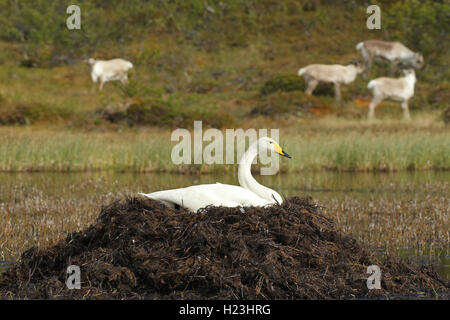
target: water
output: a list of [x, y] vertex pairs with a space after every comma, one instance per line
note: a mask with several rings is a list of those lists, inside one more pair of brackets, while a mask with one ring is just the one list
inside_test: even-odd
[[[285, 197], [298, 196], [310, 196], [317, 202], [327, 208], [337, 208], [337, 205], [344, 204], [350, 208], [343, 211], [341, 223], [356, 236], [369, 234], [368, 226], [364, 219], [345, 219], [352, 205], [364, 213], [367, 208], [379, 208], [368, 212], [383, 212], [383, 206], [388, 207], [392, 204], [405, 207], [400, 210], [409, 210], [409, 205], [417, 211], [417, 205], [427, 203], [424, 215], [433, 212], [448, 222], [450, 185], [450, 172], [406, 172], [389, 174], [385, 173], [342, 173], [321, 171], [270, 176], [255, 176], [259, 182], [276, 190]], [[86, 173], [66, 174], [56, 173], [8, 174], [4, 173], [0, 174], [0, 203], [18, 204], [28, 197], [34, 196], [44, 202], [59, 199], [69, 199], [74, 202], [92, 202], [92, 208], [97, 214], [106, 194], [119, 197], [144, 192], [181, 187], [198, 184], [219, 182], [233, 184], [237, 184], [236, 174], [204, 175], [111, 173], [101, 172], [98, 173]], [[413, 240], [410, 247], [395, 247], [396, 253], [420, 263], [435, 263], [441, 275], [450, 279], [450, 264], [448, 236], [448, 230], [444, 231], [444, 235], [430, 246], [430, 250], [422, 245], [420, 251]], [[434, 224], [443, 222], [434, 221], [430, 214], [430, 224], [422, 227], [431, 229]], [[390, 226], [385, 226], [385, 232], [391, 232]], [[5, 268], [5, 263], [0, 263], [0, 271]], [[18, 214], [26, 215], [28, 213], [18, 210]], [[414, 219], [407, 223], [415, 224]]]
[[[395, 193], [410, 193], [411, 199], [415, 196], [411, 191], [429, 192], [421, 189], [428, 184], [450, 184], [450, 171], [432, 171], [389, 173], [358, 173], [326, 171], [319, 172], [305, 172], [297, 174], [280, 174], [272, 176], [260, 176], [254, 172], [255, 178], [261, 183], [275, 189], [285, 197], [310, 195], [320, 201], [332, 197], [339, 197], [349, 195], [360, 198], [366, 198], [370, 195], [392, 193], [392, 187], [396, 187]], [[91, 188], [97, 192], [122, 192], [126, 190], [131, 193], [144, 192], [189, 186], [189, 185], [220, 182], [238, 185], [237, 174], [222, 174], [218, 175], [210, 174], [194, 175], [151, 173], [146, 174], [126, 173], [93, 172], [89, 173], [0, 173], [0, 201], [5, 199], [8, 194], [5, 190], [15, 185], [21, 185], [24, 192], [34, 187], [49, 195], [56, 196], [64, 196], [68, 189], [73, 189], [77, 195], [85, 194], [85, 190], [80, 188], [91, 182]]]

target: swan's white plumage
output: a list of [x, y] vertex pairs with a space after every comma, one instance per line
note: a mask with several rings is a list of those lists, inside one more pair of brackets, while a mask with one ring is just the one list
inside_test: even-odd
[[159, 191], [148, 194], [140, 194], [146, 197], [154, 200], [158, 200], [164, 203], [175, 204], [195, 212], [199, 209], [209, 205], [229, 207], [244, 206], [264, 206], [271, 203], [261, 198], [249, 190], [238, 186], [216, 183], [218, 184], [205, 184], [170, 190]]
[[283, 202], [281, 196], [275, 191], [260, 184], [252, 177], [250, 168], [254, 158], [263, 150], [269, 150], [274, 151], [282, 155], [289, 157], [273, 139], [264, 137], [252, 144], [243, 156], [240, 162], [238, 174], [240, 186], [224, 184], [221, 183], [196, 185], [183, 188], [153, 192], [148, 194], [140, 193], [141, 195], [151, 199], [160, 201], [166, 205], [172, 207], [176, 205], [187, 209], [194, 212], [209, 205], [228, 207], [247, 206], [264, 206]]

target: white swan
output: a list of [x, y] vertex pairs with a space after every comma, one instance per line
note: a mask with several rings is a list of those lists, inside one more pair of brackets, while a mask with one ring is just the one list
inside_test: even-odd
[[290, 158], [288, 154], [284, 152], [276, 141], [268, 137], [262, 137], [251, 145], [240, 160], [238, 172], [238, 177], [240, 186], [224, 184], [219, 183], [198, 185], [183, 188], [153, 192], [148, 194], [140, 193], [139, 194], [150, 199], [159, 201], [170, 207], [182, 207], [194, 212], [209, 205], [228, 207], [247, 206], [264, 206], [283, 202], [282, 197], [275, 191], [258, 183], [251, 174], [251, 165], [258, 152], [267, 151], [275, 152], [283, 156]]

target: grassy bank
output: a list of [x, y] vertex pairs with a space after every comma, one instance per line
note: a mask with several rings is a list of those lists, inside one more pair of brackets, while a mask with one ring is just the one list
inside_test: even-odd
[[[450, 170], [450, 129], [445, 127], [442, 123], [424, 119], [406, 124], [402, 121], [376, 122], [345, 120], [338, 123], [332, 117], [319, 120], [300, 121], [293, 119], [279, 122], [281, 145], [292, 155], [293, 159], [279, 161], [283, 172], [297, 172], [305, 170], [375, 171], [426, 170]], [[30, 127], [0, 127], [0, 134], [3, 138], [0, 147], [0, 171], [9, 172], [45, 171], [68, 172], [106, 170], [136, 172], [223, 172], [235, 170], [235, 166], [218, 164], [212, 165], [177, 165], [171, 162], [172, 148], [178, 143], [170, 141], [171, 131], [165, 129], [147, 128], [100, 132], [95, 131], [81, 132], [66, 130]], [[260, 123], [261, 128], [275, 128], [270, 126], [264, 127], [264, 123]], [[210, 142], [203, 142], [204, 149]]]

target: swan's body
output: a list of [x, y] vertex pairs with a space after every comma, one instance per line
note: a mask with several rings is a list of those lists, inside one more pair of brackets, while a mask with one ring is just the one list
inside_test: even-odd
[[261, 198], [249, 190], [239, 186], [217, 183], [215, 184], [206, 184], [190, 186], [189, 187], [176, 189], [160, 191], [142, 195], [154, 200], [158, 200], [171, 207], [180, 206], [195, 212], [199, 209], [209, 205], [229, 207], [244, 206], [264, 206], [271, 203]]
[[215, 184], [205, 184], [170, 190], [159, 191], [147, 194], [139, 194], [148, 198], [159, 201], [171, 207], [183, 207], [194, 212], [209, 205], [226, 207], [249, 206], [264, 206], [283, 202], [282, 197], [275, 191], [258, 183], [251, 174], [251, 165], [258, 152], [267, 149], [272, 150], [284, 156], [291, 157], [282, 151], [281, 147], [271, 138], [264, 137], [252, 144], [243, 156], [239, 165], [238, 175], [240, 186], [217, 183]]

